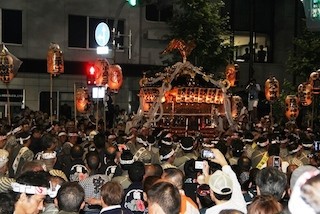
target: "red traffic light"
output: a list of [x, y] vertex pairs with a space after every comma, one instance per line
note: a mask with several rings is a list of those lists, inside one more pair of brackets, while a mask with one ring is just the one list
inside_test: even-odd
[[95, 73], [95, 69], [94, 66], [91, 66], [89, 70], [89, 74], [92, 75], [96, 74]]
[[96, 83], [96, 70], [94, 66], [90, 66], [89, 69], [88, 73], [87, 74], [87, 85], [95, 85]]

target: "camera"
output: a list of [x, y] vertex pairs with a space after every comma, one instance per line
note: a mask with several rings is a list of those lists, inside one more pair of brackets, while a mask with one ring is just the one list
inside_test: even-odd
[[320, 141], [314, 141], [314, 151], [318, 152], [319, 150], [320, 152]]
[[272, 163], [273, 167], [280, 168], [281, 164], [280, 163], [280, 157], [278, 156], [274, 156], [273, 158], [273, 162]]
[[205, 149], [201, 151], [201, 156], [203, 159], [214, 158], [215, 158], [215, 155], [214, 154], [211, 150]]
[[203, 169], [203, 161], [195, 161], [195, 169]]

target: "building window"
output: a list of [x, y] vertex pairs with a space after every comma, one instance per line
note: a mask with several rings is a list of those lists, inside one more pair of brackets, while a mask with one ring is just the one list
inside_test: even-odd
[[[68, 45], [69, 47], [89, 49], [94, 49], [98, 47], [98, 45], [95, 40], [95, 30], [97, 26], [100, 22], [105, 22], [109, 26], [110, 30], [110, 37], [112, 37], [113, 19], [100, 18], [96, 18], [84, 16], [73, 15], [69, 15], [68, 24]], [[118, 31], [120, 35], [124, 35], [124, 20], [118, 20], [117, 33]], [[119, 46], [119, 47], [123, 47], [123, 36], [118, 37], [120, 38], [115, 38], [115, 44]], [[109, 48], [112, 48], [112, 38], [110, 38], [108, 45]]]
[[2, 30], [2, 42], [12, 44], [22, 44], [22, 11], [18, 10], [14, 10], [2, 9], [1, 12], [1, 20], [2, 26], [1, 24]]
[[173, 10], [173, 4], [171, 3], [152, 3], [154, 4], [150, 4], [146, 5], [146, 20], [151, 21], [165, 22], [172, 18]]

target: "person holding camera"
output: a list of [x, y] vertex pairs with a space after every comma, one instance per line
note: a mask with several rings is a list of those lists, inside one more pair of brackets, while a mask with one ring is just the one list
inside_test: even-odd
[[242, 193], [240, 184], [235, 173], [230, 166], [224, 156], [218, 149], [213, 148], [209, 150], [214, 154], [214, 157], [208, 159], [208, 160], [220, 165], [222, 168], [222, 170], [216, 170], [213, 174], [209, 175], [209, 165], [207, 161], [204, 161], [203, 168], [203, 173], [205, 177], [206, 182], [210, 187], [210, 193], [211, 199], [217, 204], [207, 209], [205, 213], [218, 213], [223, 210], [228, 209], [234, 209], [242, 212], [247, 214], [247, 209], [245, 200]]
[[249, 113], [250, 121], [253, 122], [257, 120], [257, 110], [259, 99], [259, 92], [261, 91], [261, 87], [260, 86], [256, 81], [255, 79], [251, 79], [249, 83], [246, 87], [246, 91], [248, 92], [248, 109]]

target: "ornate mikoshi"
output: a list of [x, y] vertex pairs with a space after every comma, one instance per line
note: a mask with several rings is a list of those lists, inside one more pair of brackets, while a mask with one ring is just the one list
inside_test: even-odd
[[115, 64], [116, 65], [110, 65], [108, 71], [108, 86], [111, 90], [116, 91], [117, 91], [121, 88], [123, 81], [122, 69], [121, 68], [119, 65]]
[[14, 77], [13, 67], [14, 67], [13, 63], [13, 59], [10, 55], [6, 53], [5, 49], [4, 48], [1, 50], [0, 57], [0, 78], [3, 83], [9, 83]]
[[285, 114], [288, 120], [294, 120], [298, 117], [299, 113], [299, 100], [297, 96], [295, 95], [288, 95], [285, 100], [286, 108], [286, 110]]
[[165, 54], [166, 53], [171, 52], [176, 49], [179, 51], [181, 56], [182, 56], [183, 60], [183, 62], [186, 62], [188, 57], [192, 51], [196, 46], [194, 41], [190, 41], [186, 42], [184, 40], [178, 39], [172, 39], [169, 43], [167, 47], [161, 54]]
[[58, 75], [62, 73], [64, 73], [64, 62], [62, 50], [60, 48], [58, 44], [54, 43], [50, 43], [49, 48], [47, 55], [47, 72], [53, 75]]
[[278, 80], [274, 77], [271, 77], [267, 79], [265, 83], [265, 95], [267, 100], [270, 101], [274, 101], [279, 98], [280, 93], [280, 89]]
[[233, 118], [233, 119], [237, 119], [240, 115], [241, 110], [243, 106], [242, 98], [239, 96], [232, 96], [231, 114]]
[[225, 74], [226, 78], [229, 82], [230, 83], [230, 87], [234, 87], [235, 86], [236, 78], [236, 72], [237, 72], [236, 68], [234, 64], [230, 64], [226, 66]]
[[313, 94], [320, 94], [320, 70], [318, 70], [316, 71], [311, 73], [310, 76], [309, 81], [313, 88]]
[[298, 95], [301, 105], [305, 106], [309, 106], [312, 102], [312, 92], [313, 88], [312, 85], [308, 82], [303, 82], [305, 83], [301, 83], [298, 87]]
[[88, 101], [89, 96], [86, 88], [77, 88], [76, 93], [76, 108], [78, 112], [82, 113], [86, 113], [88, 109], [89, 105], [89, 99]]

